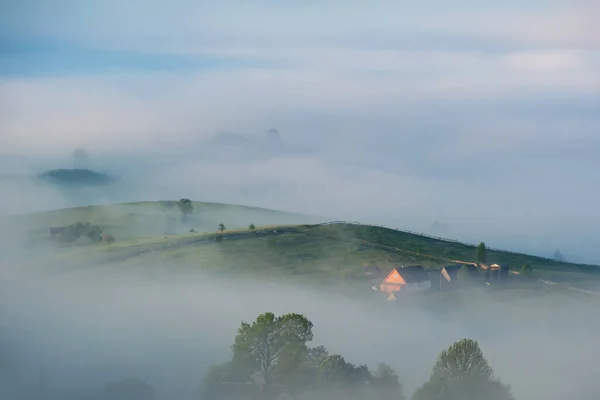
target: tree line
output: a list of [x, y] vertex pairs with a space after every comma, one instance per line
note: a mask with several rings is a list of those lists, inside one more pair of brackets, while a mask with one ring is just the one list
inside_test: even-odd
[[[279, 316], [269, 312], [259, 315], [253, 323], [242, 322], [231, 346], [231, 358], [227, 362], [210, 367], [200, 384], [199, 400], [240, 400], [244, 399], [269, 400], [289, 399], [298, 400], [372, 400], [406, 400], [401, 380], [389, 364], [381, 363], [372, 371], [365, 365], [356, 365], [348, 361], [342, 355], [330, 353], [324, 346], [311, 347], [309, 343], [313, 340], [313, 323], [302, 314], [290, 313]], [[431, 371], [429, 379], [411, 395], [410, 400], [514, 400], [510, 387], [496, 378], [477, 341], [463, 338], [441, 352]], [[86, 393], [86, 398], [101, 400], [156, 400], [155, 388], [150, 383], [135, 377], [129, 377], [108, 384], [98, 392]], [[13, 399], [43, 399], [50, 398], [48, 389], [43, 386], [18, 386], [16, 376], [7, 359], [9, 352], [1, 351], [0, 356], [0, 390], [0, 395], [10, 394]]]
[[[292, 313], [279, 316], [269, 312], [259, 315], [253, 323], [242, 322], [233, 343], [231, 359], [225, 363], [212, 366], [204, 378], [201, 394], [202, 398], [210, 400], [245, 398], [250, 392], [258, 399], [275, 399], [279, 398], [306, 399], [334, 398], [345, 399], [406, 399], [400, 379], [390, 365], [381, 362], [373, 372], [365, 365], [354, 365], [338, 354], [332, 354], [322, 346], [311, 347], [307, 344], [313, 340], [313, 323], [303, 315]], [[477, 341], [463, 338], [441, 353], [432, 369], [430, 379], [411, 395], [411, 400], [469, 400], [473, 399], [502, 400], [513, 400], [510, 387], [496, 378]]]

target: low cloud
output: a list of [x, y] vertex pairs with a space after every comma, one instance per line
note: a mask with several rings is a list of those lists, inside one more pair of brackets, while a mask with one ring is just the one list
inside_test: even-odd
[[227, 359], [231, 342], [241, 321], [251, 321], [261, 312], [272, 311], [278, 314], [289, 312], [303, 313], [315, 323], [315, 342], [357, 364], [366, 363], [373, 367], [379, 362], [388, 362], [397, 371], [408, 395], [427, 379], [437, 354], [456, 340], [466, 337], [478, 340], [497, 375], [512, 386], [516, 398], [526, 400], [557, 399], [589, 400], [599, 392], [594, 377], [598, 372], [596, 339], [598, 310], [596, 303], [555, 293], [544, 296], [522, 293], [520, 298], [476, 291], [454, 298], [455, 306], [390, 303], [351, 300], [333, 294], [315, 293], [303, 287], [244, 279], [243, 283], [198, 274], [173, 276], [165, 273], [165, 269], [145, 262], [143, 278], [139, 269], [88, 268], [62, 275], [48, 273], [55, 267], [46, 262], [35, 269], [17, 269], [2, 264], [0, 286], [3, 338], [13, 351], [10, 359], [22, 379], [34, 383], [43, 376], [50, 391], [78, 386], [92, 391], [121, 376], [136, 375], [147, 380], [157, 388], [158, 398], [194, 399], [203, 374], [211, 363]]

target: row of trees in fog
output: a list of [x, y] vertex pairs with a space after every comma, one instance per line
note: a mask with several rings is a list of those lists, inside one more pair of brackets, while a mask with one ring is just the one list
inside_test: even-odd
[[[405, 399], [400, 379], [389, 365], [382, 363], [373, 372], [365, 365], [354, 365], [338, 354], [331, 354], [323, 346], [311, 347], [307, 344], [313, 340], [313, 323], [301, 314], [286, 314], [278, 317], [271, 313], [264, 313], [251, 323], [242, 322], [232, 345], [232, 357], [228, 362], [213, 366], [205, 376], [201, 397], [207, 399], [230, 399], [241, 398], [252, 391], [258, 398], [281, 398], [285, 396], [298, 399], [336, 398], [343, 399]], [[463, 339], [453, 344], [440, 354], [432, 370], [430, 378], [412, 396], [412, 400], [459, 400], [470, 399], [513, 400], [510, 387], [494, 377], [493, 372], [476, 341], [469, 339]]]
[[[391, 366], [381, 363], [372, 371], [365, 365], [356, 365], [348, 361], [342, 355], [330, 353], [324, 346], [310, 347], [309, 342], [313, 341], [313, 323], [301, 314], [292, 313], [278, 316], [268, 312], [258, 316], [252, 323], [242, 322], [233, 341], [231, 359], [223, 364], [213, 365], [204, 376], [199, 395], [200, 400], [283, 399], [307, 400], [334, 399], [368, 400], [372, 399], [406, 400], [401, 380]], [[470, 339], [463, 339], [453, 344], [439, 355], [432, 369], [430, 378], [412, 394], [412, 400], [514, 400], [510, 387], [496, 378], [477, 342]], [[107, 384], [102, 390], [86, 393], [86, 398], [104, 400], [156, 400], [155, 388], [149, 383], [137, 378], [126, 378]], [[13, 399], [41, 399], [54, 398], [45, 387], [19, 385], [6, 357], [9, 352], [1, 352], [0, 358], [0, 394], [10, 394]], [[399, 348], [398, 354], [390, 354], [395, 358], [403, 357]], [[63, 400], [72, 397], [60, 395]]]

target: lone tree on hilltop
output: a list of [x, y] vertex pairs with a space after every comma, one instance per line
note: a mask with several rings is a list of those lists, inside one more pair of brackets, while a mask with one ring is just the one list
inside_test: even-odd
[[414, 393], [412, 400], [451, 400], [474, 399], [499, 400], [514, 400], [509, 385], [502, 384], [500, 380], [495, 379], [493, 372], [482, 352], [477, 341], [469, 339], [463, 339], [453, 344], [447, 349], [441, 352], [433, 369], [429, 380]]
[[89, 156], [85, 149], [81, 148], [77, 148], [79, 149], [74, 150], [72, 154], [73, 162], [73, 168], [76, 169], [85, 169], [89, 168]]
[[484, 242], [480, 242], [476, 250], [476, 259], [477, 263], [481, 266], [483, 264], [487, 261], [487, 250], [486, 246]]
[[565, 262], [565, 259], [563, 255], [560, 251], [561, 250], [557, 249], [556, 250], [553, 255], [553, 260], [560, 262]]
[[218, 230], [221, 232], [225, 231], [226, 230], [226, 226], [222, 223], [221, 222], [218, 226]]
[[250, 232], [255, 232], [256, 230], [256, 226], [254, 224], [250, 224], [248, 229], [249, 229]]
[[192, 201], [186, 198], [181, 198], [177, 204], [180, 211], [182, 215], [181, 218], [182, 221], [186, 221], [188, 217], [189, 214], [193, 213], [193, 205]]

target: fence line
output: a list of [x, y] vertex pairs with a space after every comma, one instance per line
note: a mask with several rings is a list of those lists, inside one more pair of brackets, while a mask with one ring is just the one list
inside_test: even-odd
[[[377, 225], [365, 224], [354, 221], [326, 221], [326, 222], [315, 224], [320, 226], [329, 225], [342, 224], [361, 225], [371, 227], [387, 229], [402, 233], [414, 235], [419, 236], [426, 238], [445, 242], [450, 243], [454, 243], [461, 244], [467, 246], [476, 247], [479, 245], [470, 243], [464, 242], [459, 241], [455, 239], [451, 239], [429, 235], [423, 233], [415, 232], [409, 230], [405, 230]], [[506, 250], [508, 249], [500, 249], [496, 248], [486, 247], [487, 250], [491, 251], [502, 252], [514, 255], [522, 256], [527, 254]]]

